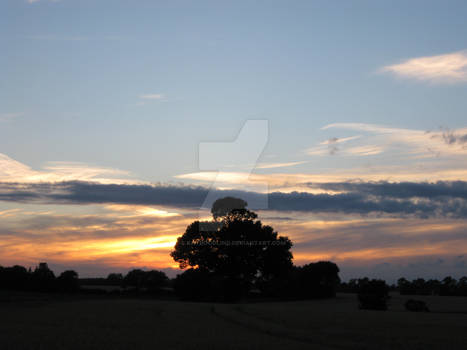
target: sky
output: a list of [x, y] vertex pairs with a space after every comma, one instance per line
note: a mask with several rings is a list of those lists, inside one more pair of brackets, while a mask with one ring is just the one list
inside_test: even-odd
[[0, 10], [0, 265], [19, 264], [32, 267], [42, 260], [58, 271], [73, 267], [82, 276], [100, 276], [137, 267], [163, 269], [173, 275], [178, 267], [169, 255], [176, 239], [194, 219], [209, 217], [207, 209], [214, 199], [227, 195], [244, 197], [264, 222], [292, 240], [295, 264], [331, 259], [339, 264], [342, 278], [367, 276], [394, 280], [401, 276], [431, 278], [465, 275], [467, 263], [467, 98], [467, 4], [462, 1], [347, 1], [256, 1], [2, 0]]

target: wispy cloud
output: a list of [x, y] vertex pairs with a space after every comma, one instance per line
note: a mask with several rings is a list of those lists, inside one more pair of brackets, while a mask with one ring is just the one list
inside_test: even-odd
[[153, 100], [164, 100], [166, 99], [166, 95], [164, 94], [158, 93], [156, 94], [146, 94], [140, 95], [140, 99]]
[[450, 145], [455, 144], [463, 144], [461, 145], [467, 144], [467, 134], [464, 130], [464, 133], [460, 134], [448, 129], [445, 129], [442, 133], [442, 137], [445, 142]]
[[73, 35], [68, 35], [46, 34], [36, 34], [32, 35], [26, 35], [21, 37], [24, 38], [33, 40], [54, 41], [109, 41], [113, 41], [126, 40], [130, 37], [122, 36], [95, 36]]
[[348, 154], [361, 156], [365, 156], [376, 155], [382, 153], [384, 150], [384, 148], [380, 146], [374, 145], [366, 145], [364, 146], [360, 146], [348, 148], [346, 151]]
[[[422, 130], [388, 127], [380, 125], [358, 123], [335, 123], [324, 126], [321, 130], [336, 129], [345, 129], [369, 133], [359, 140], [364, 144], [342, 150], [341, 154], [354, 155], [370, 155], [379, 154], [388, 151], [402, 153], [411, 157], [463, 156], [467, 155], [467, 149], [465, 146], [467, 142], [467, 129], [457, 129], [453, 130], [445, 129], [440, 129], [436, 131], [426, 131]], [[319, 147], [308, 150], [308, 154], [315, 155], [319, 154]], [[326, 153], [321, 152], [322, 156]]]
[[341, 138], [333, 137], [320, 143], [319, 146], [311, 148], [305, 151], [309, 155], [334, 155], [338, 153], [342, 149], [338, 146], [341, 144], [350, 141], [355, 140], [361, 137], [361, 135], [357, 135], [355, 136]]
[[[31, 4], [39, 2], [41, 0], [26, 0], [27, 3]], [[48, 0], [48, 2], [58, 2], [62, 0], [60, 0]]]
[[6, 155], [0, 153], [0, 181], [5, 182], [36, 183], [41, 182], [72, 181], [76, 180], [87, 181], [92, 181], [100, 183], [139, 183], [141, 182], [130, 178], [129, 172], [117, 169], [89, 165], [84, 163], [72, 162], [48, 162], [41, 170], [35, 170], [26, 165], [11, 158]]
[[270, 169], [275, 168], [290, 167], [302, 164], [308, 163], [308, 161], [296, 161], [296, 162], [276, 163], [261, 163], [256, 166], [257, 169]]
[[392, 73], [399, 77], [408, 78], [435, 83], [454, 83], [467, 82], [467, 50], [435, 56], [428, 56], [408, 59], [400, 63], [386, 66], [381, 69], [382, 72], [387, 72]]
[[180, 214], [175, 212], [169, 212], [165, 210], [160, 209], [149, 206], [130, 205], [120, 204], [111, 204], [106, 206], [106, 209], [117, 212], [121, 212], [128, 213], [127, 215], [119, 215], [119, 217], [123, 217], [125, 218], [145, 216], [154, 217], [159, 217], [164, 218], [169, 217], [180, 216]]

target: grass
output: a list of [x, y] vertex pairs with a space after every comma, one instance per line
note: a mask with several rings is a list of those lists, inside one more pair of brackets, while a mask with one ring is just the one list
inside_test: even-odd
[[12, 349], [224, 349], [307, 349], [311, 347], [322, 349], [460, 349], [467, 347], [467, 297], [411, 297], [426, 301], [432, 313], [411, 313], [403, 310], [403, 304], [410, 296], [393, 296], [389, 310], [385, 312], [378, 311], [358, 310], [356, 296], [351, 294], [340, 294], [336, 299], [289, 302], [226, 304], [194, 303], [145, 299], [99, 299], [63, 297], [59, 300], [51, 300], [47, 296], [25, 294], [12, 297], [0, 296], [0, 305], [2, 316], [0, 322], [0, 346], [1, 350]]

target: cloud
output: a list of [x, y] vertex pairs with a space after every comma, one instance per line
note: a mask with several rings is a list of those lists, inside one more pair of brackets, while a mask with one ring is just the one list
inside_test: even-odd
[[56, 41], [112, 41], [116, 41], [128, 39], [128, 37], [124, 36], [94, 36], [74, 35], [70, 36], [70, 35], [45, 34], [39, 35], [27, 35], [22, 37], [33, 40]]
[[409, 59], [397, 64], [386, 66], [381, 69], [382, 72], [388, 72], [400, 77], [413, 79], [435, 83], [458, 83], [467, 82], [467, 50], [457, 52], [434, 56], [421, 57]]
[[308, 163], [308, 161], [299, 161], [295, 162], [277, 163], [263, 163], [259, 164], [254, 168], [259, 169], [268, 169], [286, 167], [290, 167], [302, 164]]
[[[38, 214], [23, 215], [17, 218], [2, 218], [2, 224], [0, 228], [0, 256], [2, 256], [2, 264], [35, 264], [39, 261], [45, 261], [79, 266], [84, 263], [92, 262], [97, 267], [101, 266], [127, 268], [134, 266], [146, 266], [156, 268], [177, 266], [168, 255], [175, 243], [176, 239], [192, 219], [181, 217], [144, 215], [128, 216], [113, 211], [96, 214], [80, 214], [83, 208], [76, 213], [73, 209], [66, 214], [51, 213], [46, 215]], [[90, 212], [96, 211], [96, 206], [86, 209]]]
[[184, 180], [197, 183], [202, 185], [209, 186], [215, 181], [223, 188], [229, 188], [244, 189], [245, 178], [252, 183], [267, 184], [270, 191], [293, 192], [291, 191], [304, 192], [320, 193], [324, 191], [317, 189], [310, 189], [309, 183], [345, 182], [358, 180], [367, 182], [374, 181], [409, 182], [440, 181], [455, 181], [461, 179], [467, 179], [467, 170], [462, 162], [456, 162], [455, 166], [450, 163], [434, 162], [427, 164], [420, 165], [412, 162], [410, 166], [403, 164], [392, 165], [386, 164], [376, 167], [369, 167], [365, 166], [348, 169], [328, 169], [324, 171], [316, 173], [282, 173], [264, 174], [240, 172], [223, 172], [208, 171], [183, 174], [175, 176], [176, 179]]
[[112, 211], [128, 213], [124, 217], [128, 218], [129, 217], [138, 217], [142, 216], [157, 217], [165, 218], [170, 217], [180, 216], [180, 213], [170, 212], [149, 206], [129, 205], [116, 204], [106, 205], [106, 208]]
[[[303, 264], [310, 261], [323, 260], [331, 260], [336, 262], [341, 269], [341, 277], [345, 279], [365, 276], [372, 277], [397, 279], [403, 276], [413, 278], [421, 276], [431, 278], [443, 278], [447, 275], [462, 276], [465, 272], [465, 257], [460, 256], [466, 251], [467, 243], [465, 236], [467, 225], [466, 220], [432, 219], [425, 220], [417, 219], [356, 219], [351, 220], [323, 221], [310, 220], [289, 222], [282, 224], [278, 222], [273, 225], [280, 232], [285, 232], [293, 238], [294, 246], [293, 251], [295, 264]], [[439, 258], [443, 258], [444, 262], [440, 262]]]
[[29, 183], [42, 182], [55, 182], [79, 180], [88, 181], [92, 181], [102, 183], [138, 183], [138, 181], [131, 179], [129, 172], [117, 169], [103, 167], [99, 167], [77, 162], [49, 162], [40, 170], [36, 170], [32, 169], [26, 165], [11, 158], [4, 154], [0, 154], [0, 182], [7, 182]]
[[[426, 157], [453, 156], [463, 156], [467, 155], [467, 149], [465, 145], [467, 142], [467, 128], [451, 130], [447, 129], [441, 129], [437, 131], [431, 131], [389, 127], [380, 125], [357, 123], [333, 123], [323, 127], [322, 130], [339, 129], [344, 129], [363, 132], [368, 134], [359, 138], [360, 145], [339, 150], [341, 155], [364, 156], [379, 154], [385, 152], [395, 152], [405, 157]], [[324, 154], [316, 151], [316, 147], [307, 153], [313, 155]]]
[[352, 147], [347, 149], [346, 152], [351, 155], [361, 156], [365, 156], [376, 155], [382, 153], [384, 150], [384, 148], [380, 146], [374, 145], [366, 145], [364, 146]]
[[[66, 213], [31, 213], [23, 216], [2, 218], [0, 229], [0, 253], [3, 265], [33, 265], [40, 261], [46, 261], [52, 264], [65, 265], [82, 273], [85, 264], [91, 264], [103, 276], [112, 271], [122, 272], [131, 267], [141, 267], [158, 268], [177, 266], [169, 254], [176, 240], [195, 218], [186, 216], [151, 216], [127, 215], [126, 211], [138, 210], [137, 205], [117, 208], [94, 205], [85, 207], [69, 206], [53, 206]], [[433, 274], [443, 277], [448, 274], [459, 276], [465, 271], [465, 259], [467, 220], [432, 219], [356, 218], [349, 218], [339, 215], [337, 219], [316, 219], [316, 214], [294, 213], [286, 219], [274, 212], [260, 212], [260, 218], [275, 228], [281, 234], [289, 236], [293, 242], [294, 263], [298, 265], [322, 259], [336, 261], [342, 270], [341, 277], [348, 278], [380, 273], [378, 278], [388, 278], [390, 270], [396, 274], [394, 278], [409, 277], [406, 268], [410, 266], [410, 272], [424, 277]]]
[[425, 198], [429, 199], [442, 198], [458, 198], [467, 200], [467, 182], [463, 181], [439, 181], [434, 183], [424, 182], [419, 183], [407, 182], [392, 183], [384, 181], [378, 182], [348, 182], [332, 183], [308, 184], [312, 187], [317, 187], [326, 190], [335, 192], [358, 193], [367, 195], [398, 199], [417, 198]]
[[[145, 206], [121, 205], [93, 205], [89, 206], [54, 206], [53, 209], [63, 213], [51, 212], [21, 213], [17, 216], [4, 216], [0, 228], [0, 253], [3, 265], [33, 265], [45, 260], [53, 265], [65, 265], [82, 273], [87, 270], [84, 265], [89, 264], [89, 271], [98, 270], [101, 277], [112, 271], [122, 272], [131, 267], [165, 268], [177, 265], [168, 255], [176, 240], [195, 218], [182, 211], [180, 216], [140, 215], [139, 210]], [[389, 270], [393, 271], [396, 279], [402, 276], [409, 277], [406, 268], [410, 267], [410, 272], [424, 277], [433, 274], [443, 277], [448, 274], [459, 276], [465, 271], [465, 258], [467, 221], [438, 218], [425, 220], [414, 218], [407, 219], [366, 217], [362, 218], [339, 215], [334, 218], [320, 219], [313, 213], [288, 213], [287, 218], [275, 212], [261, 212], [259, 217], [266, 223], [271, 225], [281, 234], [289, 236], [293, 242], [294, 263], [298, 265], [322, 259], [336, 261], [341, 269], [343, 278], [358, 277], [379, 272], [378, 278], [392, 277]]]
[[140, 95], [140, 99], [157, 100], [165, 100], [166, 98], [165, 94], [142, 94], [144, 95]]
[[[269, 204], [268, 209], [276, 211], [290, 211], [324, 213], [340, 213], [364, 215], [380, 213], [398, 217], [411, 216], [426, 218], [433, 217], [467, 218], [467, 183], [460, 181], [454, 183], [396, 184], [323, 184], [315, 185], [323, 189], [337, 191], [348, 190], [334, 194], [330, 193], [282, 192], [262, 193], [234, 190], [221, 190], [198, 186], [107, 184], [76, 182], [23, 184], [0, 183], [0, 200], [21, 203], [64, 204], [122, 204], [200, 209], [204, 202], [208, 208], [215, 199], [227, 196], [244, 198], [252, 209], [260, 207], [266, 200]], [[212, 196], [212, 202], [205, 203], [208, 193]]]
[[320, 143], [320, 145], [316, 147], [311, 148], [306, 151], [307, 154], [312, 155], [327, 155], [325, 154], [333, 155], [337, 154], [340, 149], [339, 144], [350, 141], [355, 140], [361, 137], [359, 134], [355, 136], [341, 138], [333, 137]]
[[450, 145], [455, 144], [461, 144], [463, 145], [467, 143], [467, 133], [463, 134], [457, 134], [453, 131], [447, 129], [442, 132], [442, 137], [445, 142]]
[[[26, 0], [27, 3], [31, 4], [41, 1], [39, 0]], [[50, 2], [58, 2], [62, 0], [60, 0], [47, 0]]]

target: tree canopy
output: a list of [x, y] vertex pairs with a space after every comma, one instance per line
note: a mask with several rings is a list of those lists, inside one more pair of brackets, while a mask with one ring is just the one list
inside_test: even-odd
[[263, 225], [254, 212], [246, 209], [247, 204], [244, 200], [226, 197], [215, 202], [212, 207], [213, 221], [207, 222], [196, 221], [189, 225], [183, 235], [178, 238], [175, 248], [171, 255], [182, 269], [190, 267], [216, 275], [230, 285], [235, 281], [247, 288], [256, 280], [266, 280], [290, 270], [292, 266], [292, 254], [290, 250], [293, 243], [286, 237], [278, 235], [271, 226]]
[[216, 200], [213, 204], [211, 210], [214, 220], [218, 220], [220, 218], [224, 217], [230, 213], [235, 210], [242, 210], [247, 208], [247, 202], [241, 199], [233, 197], [225, 197]]

